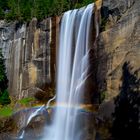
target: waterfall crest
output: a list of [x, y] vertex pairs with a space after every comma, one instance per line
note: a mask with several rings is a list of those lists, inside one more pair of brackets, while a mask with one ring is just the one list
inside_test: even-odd
[[80, 131], [83, 124], [82, 119], [79, 119], [79, 110], [83, 100], [83, 94], [85, 86], [84, 87], [85, 82], [89, 75], [88, 76], [89, 60], [88, 62], [89, 56], [89, 50], [93, 45], [90, 41], [91, 25], [92, 21], [94, 4], [91, 4], [86, 7], [79, 9], [72, 10], [64, 13], [61, 23], [60, 38], [59, 51], [58, 58], [58, 62], [57, 85], [57, 90], [56, 107], [54, 112], [52, 124], [51, 125], [46, 127], [45, 131], [45, 135], [43, 140], [79, 140], [86, 139], [82, 136], [84, 135], [84, 131]]

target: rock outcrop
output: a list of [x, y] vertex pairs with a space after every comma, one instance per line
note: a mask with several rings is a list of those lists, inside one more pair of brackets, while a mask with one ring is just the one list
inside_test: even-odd
[[[20, 24], [16, 22], [12, 23], [6, 23], [2, 21], [0, 23], [0, 46], [3, 50], [4, 56], [6, 60], [7, 73], [9, 81], [9, 91], [11, 95], [18, 96], [17, 98], [21, 98], [31, 96], [38, 91], [43, 93], [44, 85], [50, 87], [54, 85], [55, 81], [55, 73], [56, 53], [58, 42], [59, 18], [49, 18], [39, 23], [35, 18], [28, 24]], [[139, 8], [140, 4], [138, 0], [99, 0], [96, 2], [97, 10], [95, 13], [95, 17], [101, 13], [100, 20], [100, 33], [96, 42], [97, 44], [94, 49], [94, 53], [93, 54], [95, 58], [94, 71], [93, 69], [94, 75], [93, 82], [96, 88], [97, 86], [96, 93], [106, 93], [106, 100], [112, 99], [119, 93], [122, 82], [121, 78], [122, 76], [122, 67], [125, 62], [130, 62], [130, 64], [133, 68], [131, 71], [139, 70], [140, 56], [139, 54], [140, 50], [139, 46], [140, 42], [140, 31], [139, 27], [140, 19], [140, 12]]]
[[132, 74], [136, 69], [140, 75], [140, 70], [139, 72], [140, 67], [140, 15], [140, 8], [139, 10], [140, 5], [139, 0], [103, 0], [102, 2], [101, 15], [101, 29], [98, 42], [97, 55], [98, 53], [98, 60], [97, 81], [100, 92], [106, 92], [106, 100], [110, 100], [114, 98], [115, 96], [119, 94], [121, 86], [122, 86], [122, 68], [125, 62], [129, 62], [132, 68], [131, 70]]
[[7, 74], [9, 81], [9, 91], [10, 95], [15, 96], [19, 99], [24, 97], [28, 97], [32, 96], [37, 92], [43, 92], [44, 86], [53, 87], [55, 82], [55, 62], [56, 62], [55, 58], [56, 46], [57, 38], [57, 34], [59, 26], [57, 17], [53, 17], [55, 18], [50, 18], [46, 19], [41, 22], [39, 22], [35, 19], [34, 19], [28, 24], [21, 24], [17, 22], [11, 23], [6, 23], [3, 21], [0, 22], [0, 48], [2, 48], [5, 60], [7, 70]]
[[[100, 117], [104, 117], [108, 118], [112, 117], [112, 113], [114, 108], [114, 98], [120, 93], [122, 85], [123, 66], [127, 63], [129, 64], [129, 72], [132, 73], [138, 72], [137, 73], [138, 80], [140, 77], [140, 11], [140, 4], [139, 0], [98, 0], [96, 3], [97, 8], [95, 14], [96, 21], [100, 17], [100, 32], [98, 38], [94, 38], [96, 41], [93, 48], [91, 52], [92, 67], [92, 77], [86, 89], [86, 94], [85, 100], [90, 100], [90, 102], [99, 103], [98, 100], [105, 96], [105, 100], [100, 106], [99, 110], [97, 109], [99, 113]], [[56, 64], [55, 55], [55, 49], [57, 52], [58, 38], [59, 18], [50, 18], [38, 23], [35, 18], [28, 24], [30, 25], [24, 24], [21, 26], [16, 23], [8, 24], [0, 21], [0, 47], [2, 47], [4, 56], [6, 60], [7, 73], [9, 81], [9, 90], [10, 94], [19, 98], [28, 97], [33, 95], [39, 91], [44, 92], [42, 88], [44, 85], [50, 87], [54, 86], [55, 80], [55, 62]], [[88, 93], [89, 86], [90, 85], [92, 92]], [[102, 118], [98, 120], [98, 122], [102, 121]], [[140, 85], [136, 88], [140, 89]], [[93, 96], [90, 94], [94, 94]]]
[[[35, 18], [28, 24], [20, 24], [16, 22], [12, 23], [6, 23], [2, 21], [0, 23], [0, 46], [3, 50], [3, 53], [6, 60], [7, 73], [9, 81], [9, 91], [11, 95], [17, 96], [17, 98], [29, 97], [33, 95], [37, 92], [42, 92], [43, 94], [44, 85], [49, 87], [54, 86], [55, 80], [55, 73], [56, 53], [58, 42], [59, 18], [49, 18], [41, 22], [37, 22]], [[96, 92], [102, 94], [102, 93], [106, 94], [106, 100], [110, 100], [114, 98], [119, 93], [122, 82], [121, 78], [122, 76], [122, 67], [125, 62], [129, 62], [132, 68], [131, 71], [139, 70], [140, 56], [140, 40], [140, 31], [139, 27], [140, 23], [140, 12], [139, 7], [140, 5], [139, 0], [99, 0], [96, 2], [97, 10], [95, 13], [95, 19], [101, 12], [100, 21], [100, 33], [96, 41], [97, 45], [92, 49], [94, 50], [93, 54], [96, 62], [93, 62], [94, 74], [93, 82], [96, 88]]]

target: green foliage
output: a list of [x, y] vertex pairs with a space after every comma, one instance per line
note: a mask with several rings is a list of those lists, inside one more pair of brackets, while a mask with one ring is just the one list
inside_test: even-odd
[[94, 2], [96, 0], [79, 0], [79, 2], [77, 2], [74, 4], [74, 8], [79, 8], [87, 5]]
[[10, 103], [10, 100], [9, 95], [7, 90], [8, 86], [8, 80], [5, 72], [6, 70], [4, 63], [4, 59], [2, 54], [2, 50], [0, 48], [0, 104], [2, 105], [6, 105]]
[[30, 18], [36, 17], [40, 20], [41, 20], [47, 17], [52, 16], [59, 15], [65, 11], [67, 11], [67, 10], [81, 7], [93, 2], [95, 1], [93, 0], [76, 0], [78, 1], [72, 0], [0, 0], [0, 19], [2, 19], [4, 18], [8, 20], [19, 20], [28, 21], [32, 19]]
[[[25, 98], [18, 100], [13, 98], [10, 100], [9, 100], [11, 103], [7, 105], [3, 104], [6, 106], [0, 105], [0, 118], [10, 117], [13, 113], [21, 109], [22, 107], [22, 110], [24, 106], [24, 108], [28, 107], [31, 107], [34, 102], [35, 102], [35, 98], [34, 98], [28, 97], [30, 98]], [[8, 91], [7, 93], [7, 95], [6, 100], [9, 96], [8, 95]], [[2, 99], [2, 103], [4, 100], [5, 99]]]
[[8, 117], [12, 115], [13, 113], [13, 109], [11, 107], [7, 106], [0, 108], [0, 116], [3, 117]]
[[108, 91], [103, 91], [100, 95], [100, 99], [102, 103], [106, 98], [108, 93], [106, 92]]
[[4, 12], [2, 8], [0, 6], [0, 19], [3, 19], [4, 17]]
[[11, 103], [9, 96], [9, 94], [7, 90], [4, 90], [4, 91], [0, 93], [0, 104], [2, 105], [6, 105]]
[[28, 104], [36, 99], [32, 98], [28, 97], [29, 98], [24, 98], [18, 101], [18, 103], [22, 104], [23, 105], [30, 105]]

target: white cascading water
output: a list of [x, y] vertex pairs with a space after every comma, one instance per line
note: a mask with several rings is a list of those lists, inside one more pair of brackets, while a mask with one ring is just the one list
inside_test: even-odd
[[46, 109], [44, 105], [43, 105], [36, 110], [27, 118], [27, 122], [26, 122], [24, 127], [21, 131], [20, 133], [22, 133], [17, 137], [19, 140], [24, 138], [25, 134], [25, 129], [29, 124], [33, 118], [37, 116], [39, 114], [41, 114], [41, 110], [42, 112], [45, 108]]
[[81, 93], [84, 89], [84, 81], [87, 79], [88, 75], [88, 58], [90, 43], [89, 38], [91, 30], [90, 25], [92, 21], [92, 19], [94, 4], [91, 4], [86, 7], [79, 9], [72, 10], [64, 13], [61, 23], [60, 38], [58, 61], [57, 85], [57, 89], [56, 106], [53, 117], [51, 125], [46, 127], [45, 130], [45, 135], [43, 139], [44, 140], [81, 140], [85, 137], [81, 138], [81, 133], [85, 133], [80, 131], [80, 122], [78, 117], [79, 111], [78, 107], [79, 108], [83, 100], [82, 94]]

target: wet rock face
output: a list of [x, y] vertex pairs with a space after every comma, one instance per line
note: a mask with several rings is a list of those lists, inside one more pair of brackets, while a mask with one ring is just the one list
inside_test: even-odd
[[32, 96], [37, 92], [42, 90], [41, 87], [46, 86], [52, 87], [54, 84], [55, 60], [56, 38], [51, 38], [53, 37], [53, 33], [58, 34], [56, 33], [57, 27], [57, 18], [48, 18], [48, 19], [42, 21], [42, 22], [38, 23], [36, 19], [34, 19], [28, 24], [30, 25], [25, 24], [21, 24], [16, 22], [12, 23], [6, 23], [3, 21], [0, 22], [0, 48], [2, 48], [3, 52], [6, 61], [7, 74], [9, 81], [9, 92], [10, 94], [19, 98], [27, 97]]
[[[23, 139], [29, 140], [38, 139], [42, 136], [44, 132], [44, 128], [47, 123], [47, 126], [50, 122], [50, 116], [47, 110], [45, 108], [39, 111], [37, 115], [32, 118], [28, 124], [27, 125], [27, 121], [29, 121], [30, 116], [34, 114], [31, 114], [37, 110], [38, 109], [33, 109], [23, 110], [19, 112], [13, 116], [13, 121], [15, 121], [17, 126], [18, 126], [17, 133], [16, 131], [16, 136], [19, 137], [22, 135], [22, 134], [24, 130], [24, 136], [23, 136], [24, 138]], [[21, 121], [22, 120], [24, 121]]]
[[48, 109], [44, 108], [40, 109], [36, 115], [34, 114], [39, 108], [38, 106], [37, 108], [33, 108], [25, 109], [22, 110], [17, 112], [10, 117], [6, 119], [4, 124], [3, 129], [1, 128], [0, 136], [0, 140], [18, 140], [22, 139], [27, 140], [38, 140], [42, 136], [44, 132], [44, 128], [46, 124], [49, 125], [50, 121], [50, 115], [47, 110]]
[[99, 89], [101, 92], [106, 90], [107, 92], [107, 100], [109, 100], [116, 96], [119, 92], [122, 85], [122, 68], [125, 62], [129, 62], [130, 66], [132, 67], [131, 72], [134, 72], [135, 70], [139, 70], [140, 66], [140, 27], [140, 12], [139, 7], [140, 5], [139, 0], [103, 0], [102, 9], [102, 20], [103, 18], [107, 21], [104, 25], [104, 30], [101, 31], [98, 42], [98, 49], [97, 47], [98, 53], [98, 69], [97, 80], [99, 85]]

